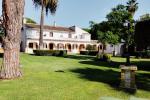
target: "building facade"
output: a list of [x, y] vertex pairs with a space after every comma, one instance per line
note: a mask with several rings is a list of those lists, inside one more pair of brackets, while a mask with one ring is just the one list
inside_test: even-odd
[[[96, 42], [98, 41], [96, 40], [91, 40], [91, 34], [76, 26], [69, 27], [65, 27], [53, 26], [46, 26], [45, 24], [44, 28], [43, 37], [44, 46], [44, 50], [67, 50], [68, 53], [78, 53], [81, 51], [86, 50], [86, 47], [89, 45], [95, 46], [93, 47], [97, 49], [95, 50], [101, 49], [101, 44]], [[35, 50], [39, 48], [39, 43], [40, 29], [40, 25], [32, 24], [24, 24], [24, 26], [22, 30], [22, 36], [21, 47], [21, 51], [23, 51], [27, 53], [33, 53], [33, 50]], [[105, 52], [110, 53], [112, 53], [114, 49], [114, 46], [108, 44], [105, 49]], [[120, 47], [122, 45], [117, 45], [115, 46], [116, 50], [116, 54], [120, 54], [121, 52]]]

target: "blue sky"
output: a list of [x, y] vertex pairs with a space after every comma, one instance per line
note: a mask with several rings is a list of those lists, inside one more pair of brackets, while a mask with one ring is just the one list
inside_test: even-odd
[[[105, 20], [105, 16], [111, 11], [111, 7], [112, 8], [119, 4], [124, 4], [129, 0], [59, 0], [59, 3], [57, 11], [55, 15], [53, 16], [49, 14], [48, 16], [45, 16], [45, 24], [49, 25], [53, 25], [54, 21], [56, 21], [57, 25], [60, 26], [70, 26], [75, 25], [81, 27], [85, 27], [83, 28], [89, 27], [89, 21], [101, 22], [101, 21]], [[25, 17], [29, 17], [33, 19], [38, 23], [40, 22], [40, 7], [39, 9], [35, 8], [32, 2], [32, 0], [25, 0], [26, 3], [25, 8]], [[146, 13], [150, 13], [150, 0], [138, 0], [139, 4], [139, 8], [135, 15], [135, 19], [136, 19], [140, 18], [138, 17]], [[1, 8], [2, 8], [1, 4], [2, 0], [0, 0], [0, 16], [1, 14]]]

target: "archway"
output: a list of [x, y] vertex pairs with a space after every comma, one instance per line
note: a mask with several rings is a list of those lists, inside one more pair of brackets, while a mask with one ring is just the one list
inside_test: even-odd
[[73, 44], [72, 49], [77, 49], [78, 47], [78, 45], [77, 44]]
[[55, 45], [53, 44], [55, 43], [49, 43], [49, 49], [52, 50], [53, 50]]
[[66, 44], [66, 49], [67, 47], [68, 52], [71, 52], [72, 46], [71, 48], [71, 44]]
[[85, 45], [84, 44], [80, 44], [79, 49], [79, 51], [85, 50]]
[[34, 42], [30, 42], [28, 46], [30, 47], [28, 48], [34, 49], [38, 49], [38, 43]]
[[57, 49], [59, 50], [63, 50], [64, 48], [64, 44], [59, 43], [58, 45], [57, 43]]

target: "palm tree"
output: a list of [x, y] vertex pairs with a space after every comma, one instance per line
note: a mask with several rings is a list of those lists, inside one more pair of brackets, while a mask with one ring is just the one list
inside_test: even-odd
[[137, 0], [129, 0], [127, 3], [127, 9], [128, 11], [131, 15], [133, 17], [138, 8], [138, 5]]
[[3, 38], [3, 50], [4, 48], [3, 60], [0, 72], [0, 78], [3, 79], [11, 79], [16, 78], [22, 76], [22, 74], [20, 70], [20, 59], [19, 61], [20, 44], [21, 40], [20, 39], [21, 36], [22, 22], [24, 10], [24, 0], [2, 0], [2, 18], [1, 23], [2, 21], [2, 26], [4, 34], [2, 38]]
[[47, 16], [49, 11], [51, 14], [55, 14], [58, 3], [58, 0], [33, 0], [33, 2], [35, 5], [35, 7], [37, 7], [41, 6], [41, 13], [40, 28], [40, 33], [39, 44], [39, 48], [40, 50], [43, 49], [43, 31], [44, 25], [43, 27], [44, 23], [44, 9], [46, 13]]

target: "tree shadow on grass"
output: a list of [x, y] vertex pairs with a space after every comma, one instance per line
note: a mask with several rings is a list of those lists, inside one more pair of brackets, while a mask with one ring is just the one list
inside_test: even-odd
[[150, 74], [146, 73], [136, 73], [136, 84], [138, 89], [147, 90], [145, 91], [150, 91]]
[[[91, 81], [100, 82], [107, 84], [113, 88], [118, 91], [122, 91], [126, 93], [132, 94], [136, 93], [131, 91], [127, 91], [123, 89], [122, 89], [118, 86], [120, 86], [120, 72], [112, 70], [104, 70], [100, 69], [86, 68], [84, 69], [80, 68], [78, 69], [74, 69], [70, 71], [76, 73], [80, 74], [79, 75], [79, 78], [84, 79]], [[138, 89], [147, 90], [145, 91], [150, 91], [150, 82], [149, 78], [150, 80], [150, 75], [146, 74], [138, 74], [137, 77], [137, 84], [136, 84], [138, 88]]]
[[[120, 65], [125, 65], [125, 62], [117, 62], [113, 61], [109, 62], [104, 62], [95, 60], [92, 60], [88, 61], [81, 61], [78, 63], [91, 65], [100, 66], [112, 68], [119, 68]], [[150, 61], [133, 61], [132, 60], [131, 65], [136, 65], [138, 68], [138, 70], [149, 71], [150, 71]]]
[[129, 94], [134, 94], [135, 92], [128, 91], [124, 89], [121, 89], [120, 86], [120, 73], [116, 71], [112, 70], [105, 70], [99, 69], [87, 68], [85, 69], [74, 69], [70, 71], [76, 73], [80, 74], [79, 75], [79, 78], [84, 79], [91, 81], [99, 82], [104, 83], [108, 85], [114, 89], [118, 91], [122, 91]]
[[120, 75], [120, 74], [119, 72], [112, 70], [103, 70], [99, 69], [89, 68], [81, 69], [83, 68], [77, 68], [79, 69], [74, 69], [70, 71], [76, 73], [80, 74], [79, 75], [79, 78], [86, 79], [90, 81], [93, 81], [105, 83], [115, 88], [116, 90], [119, 85], [120, 81], [119, 77]]
[[[138, 89], [147, 90], [145, 91], [150, 91], [150, 73], [136, 73], [136, 84]], [[110, 63], [106, 62], [94, 61], [90, 60], [92, 61], [81, 61], [78, 63], [85, 64], [94, 65], [100, 67], [116, 68], [120, 69], [119, 68], [119, 66], [126, 63], [121, 62], [108, 62]], [[139, 70], [144, 70], [149, 71], [150, 66], [146, 66], [150, 63], [145, 61], [146, 62], [141, 61], [143, 62], [132, 62], [133, 65], [137, 65]], [[112, 74], [111, 72], [113, 71], [110, 72], [110, 73], [109, 72], [107, 73], [106, 74]], [[117, 77], [120, 77], [120, 73], [119, 76]], [[103, 74], [104, 75], [105, 75], [105, 73]], [[113, 78], [115, 78], [114, 76]], [[114, 71], [113, 72], [114, 74]]]
[[68, 55], [63, 57], [66, 58], [81, 60], [89, 60], [87, 59], [94, 60], [95, 58], [95, 56], [91, 56], [81, 55]]

